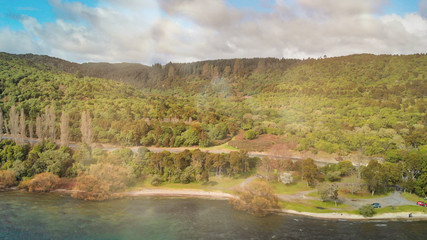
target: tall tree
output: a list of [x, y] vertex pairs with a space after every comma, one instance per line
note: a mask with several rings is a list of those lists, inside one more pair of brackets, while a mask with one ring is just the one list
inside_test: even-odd
[[34, 133], [34, 128], [33, 121], [30, 121], [29, 124], [29, 138], [32, 139], [33, 139], [34, 135], [33, 137]]
[[9, 117], [10, 115], [9, 119], [10, 125], [10, 129], [12, 140], [16, 142], [18, 137], [19, 129], [19, 116], [17, 112], [16, 111], [16, 107], [13, 105], [10, 110]]
[[315, 164], [313, 159], [309, 158], [308, 159], [304, 159], [302, 162], [301, 170], [302, 172], [302, 177], [307, 181], [307, 185], [313, 186], [318, 173], [318, 169], [316, 164]]
[[3, 131], [3, 114], [1, 108], [0, 110], [0, 141], [2, 139]]
[[21, 111], [19, 121], [19, 135], [17, 143], [21, 145], [23, 145], [26, 137], [26, 129], [25, 116], [24, 111], [22, 108]]
[[81, 128], [82, 138], [82, 142], [88, 144], [89, 146], [92, 142], [93, 137], [92, 124], [92, 120], [88, 111], [84, 111], [82, 112], [81, 121]]
[[69, 115], [63, 111], [62, 110], [60, 126], [61, 133], [60, 137], [61, 145], [66, 146], [69, 144]]
[[36, 133], [39, 140], [43, 140], [44, 139], [43, 132], [42, 116], [38, 115], [36, 118]]
[[56, 139], [56, 133], [55, 128], [56, 122], [56, 118], [54, 110], [53, 105], [49, 105], [51, 106], [46, 106], [45, 111], [45, 129], [47, 137], [53, 141]]
[[375, 160], [371, 160], [365, 168], [363, 168], [362, 173], [362, 179], [365, 180], [372, 195], [376, 192], [378, 192], [384, 189], [386, 184], [387, 179], [386, 178], [386, 173], [384, 172], [384, 168], [381, 163]]

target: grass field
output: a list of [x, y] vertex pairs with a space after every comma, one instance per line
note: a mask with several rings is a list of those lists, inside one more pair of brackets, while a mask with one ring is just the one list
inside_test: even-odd
[[245, 177], [240, 178], [236, 178], [221, 176], [215, 176], [210, 177], [210, 181], [207, 183], [199, 183], [195, 182], [187, 184], [163, 182], [160, 186], [155, 186], [151, 185], [151, 177], [147, 177], [146, 179], [139, 181], [130, 189], [147, 188], [154, 188], [177, 189], [196, 189], [200, 190], [209, 191], [220, 190], [226, 192], [231, 192], [233, 188], [237, 186], [242, 183], [245, 179]]
[[312, 190], [313, 188], [307, 186], [307, 185], [306, 181], [298, 181], [300, 182], [290, 184], [276, 183], [269, 183], [269, 185], [273, 188], [275, 193], [278, 194], [294, 194], [298, 192]]
[[420, 201], [427, 202], [427, 200], [425, 200], [421, 197], [417, 196], [416, 194], [412, 194], [407, 192], [405, 192], [401, 194], [404, 198], [410, 201], [416, 202]]
[[427, 213], [427, 207], [423, 207], [415, 205], [405, 205], [403, 206], [390, 206], [382, 208], [379, 208], [374, 210], [376, 214], [388, 213], [407, 212], [420, 212]]
[[286, 209], [293, 210], [300, 212], [324, 213], [341, 212], [349, 213], [353, 214], [357, 214], [357, 211], [351, 209], [351, 206], [344, 204], [337, 204], [336, 208], [334, 202], [325, 202], [313, 200], [310, 201], [300, 202], [287, 202], [283, 201], [279, 202], [279, 204], [282, 208]]
[[339, 196], [342, 196], [347, 198], [356, 199], [366, 199], [379, 198], [386, 197], [392, 193], [378, 194], [374, 194], [372, 197], [371, 193], [367, 192], [363, 192], [355, 194], [347, 193], [348, 192], [339, 191]]

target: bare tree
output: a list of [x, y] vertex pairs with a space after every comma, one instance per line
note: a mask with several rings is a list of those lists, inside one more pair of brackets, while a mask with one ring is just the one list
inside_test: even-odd
[[7, 120], [8, 119], [4, 118], [4, 122], [3, 126], [4, 124], [5, 134], [9, 134], [10, 133], [9, 130], [8, 125], [9, 125]]
[[44, 129], [44, 135], [48, 138], [53, 141], [56, 139], [56, 133], [55, 128], [56, 122], [56, 118], [54, 110], [53, 105], [49, 105], [51, 106], [46, 106], [45, 110], [44, 121], [45, 124]]
[[23, 145], [25, 143], [24, 141], [26, 137], [26, 127], [25, 118], [25, 114], [23, 109], [21, 109], [21, 111], [19, 121], [19, 135], [17, 141], [18, 144]]
[[34, 130], [33, 121], [30, 121], [29, 124], [29, 138], [32, 139], [33, 139]]
[[12, 140], [16, 142], [18, 140], [19, 128], [19, 116], [17, 112], [16, 111], [16, 107], [13, 105], [10, 110], [9, 117], [10, 115], [10, 121], [9, 119], [10, 124], [10, 128]]
[[0, 140], [2, 139], [3, 135], [3, 114], [1, 108], [0, 110]]
[[44, 138], [43, 133], [43, 129], [42, 118], [39, 114], [36, 118], [36, 134], [39, 140], [43, 140]]
[[66, 146], [69, 144], [69, 115], [63, 111], [62, 110], [60, 126], [61, 133], [60, 137], [61, 145]]
[[82, 142], [88, 144], [89, 146], [92, 142], [93, 137], [92, 124], [92, 120], [88, 111], [84, 111], [82, 112], [81, 123], [81, 128], [82, 138]]

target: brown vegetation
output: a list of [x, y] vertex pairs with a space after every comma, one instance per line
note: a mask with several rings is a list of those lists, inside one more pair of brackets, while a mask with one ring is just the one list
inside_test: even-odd
[[235, 140], [230, 141], [228, 144], [233, 147], [244, 150], [260, 152], [267, 151], [272, 148], [275, 144], [279, 144], [283, 142], [283, 141], [280, 137], [270, 134], [264, 134], [260, 135], [256, 138], [251, 140], [245, 140], [244, 137], [244, 132], [242, 131], [236, 136]]
[[14, 172], [9, 170], [0, 170], [0, 189], [5, 189], [10, 187], [16, 185], [16, 178]]
[[112, 197], [114, 193], [124, 190], [126, 186], [130, 184], [134, 178], [132, 172], [128, 169], [124, 167], [118, 165], [114, 165], [106, 163], [100, 163], [91, 165], [89, 169], [85, 172], [78, 176], [76, 181], [75, 190], [79, 191], [74, 193], [73, 192], [72, 197], [87, 200], [104, 200]]
[[264, 216], [268, 214], [268, 210], [272, 209], [279, 208], [278, 204], [278, 200], [270, 186], [266, 182], [260, 181], [252, 181], [243, 188], [236, 190], [237, 198], [230, 199], [230, 203], [232, 204], [235, 209], [248, 212], [255, 215], [260, 216]]
[[27, 183], [28, 191], [31, 192], [48, 192], [54, 190], [57, 186], [60, 180], [58, 176], [48, 172], [45, 173], [37, 174], [34, 178]]

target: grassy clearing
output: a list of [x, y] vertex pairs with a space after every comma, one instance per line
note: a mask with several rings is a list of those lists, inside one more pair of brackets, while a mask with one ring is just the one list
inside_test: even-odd
[[375, 213], [378, 214], [389, 213], [408, 212], [418, 212], [427, 213], [427, 208], [415, 205], [405, 205], [403, 206], [390, 206], [382, 208], [376, 209], [375, 208]]
[[275, 193], [278, 194], [294, 194], [299, 192], [304, 191], [312, 190], [313, 188], [307, 186], [307, 185], [306, 181], [298, 181], [300, 182], [290, 184], [276, 183], [269, 183], [269, 185], [273, 188]]
[[330, 213], [335, 212], [357, 214], [357, 210], [351, 210], [351, 206], [343, 204], [338, 204], [336, 208], [334, 202], [326, 202], [318, 201], [312, 200], [314, 201], [303, 202], [305, 203], [299, 202], [287, 202], [283, 201], [279, 202], [279, 204], [282, 208], [286, 209], [293, 210], [300, 212], [325, 213]]
[[198, 183], [194, 182], [189, 184], [175, 183], [164, 182], [159, 186], [155, 186], [151, 185], [152, 178], [148, 177], [142, 180], [137, 182], [131, 189], [132, 190], [143, 188], [172, 189], [196, 189], [206, 191], [216, 191], [220, 190], [221, 191], [230, 193], [232, 192], [232, 188], [237, 186], [243, 182], [246, 178], [235, 178], [223, 176], [215, 176], [211, 177], [209, 183]]
[[366, 199], [379, 198], [386, 197], [392, 193], [378, 194], [374, 194], [372, 197], [371, 193], [367, 192], [363, 192], [355, 194], [352, 194], [347, 192], [339, 191], [339, 196], [341, 196], [352, 199]]
[[202, 148], [200, 149], [209, 150], [226, 150], [239, 151], [239, 149], [231, 146], [229, 144], [228, 146], [228, 142], [220, 145], [210, 147]]
[[421, 201], [426, 202], [427, 200], [425, 200], [421, 197], [417, 196], [416, 194], [412, 194], [407, 192], [401, 193], [401, 195], [406, 199], [410, 201], [416, 202]]

